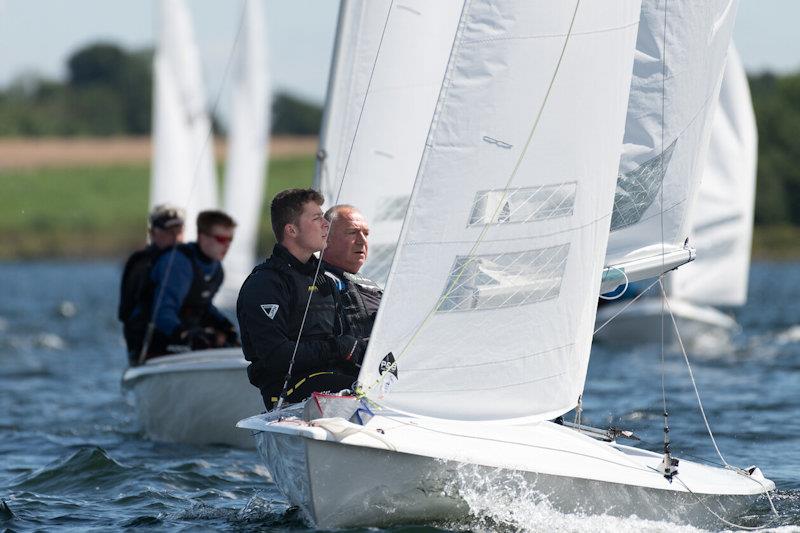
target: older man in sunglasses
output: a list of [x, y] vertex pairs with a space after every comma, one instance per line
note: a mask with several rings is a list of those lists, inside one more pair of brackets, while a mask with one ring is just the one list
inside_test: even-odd
[[218, 311], [211, 301], [220, 287], [224, 276], [221, 262], [228, 250], [233, 239], [236, 224], [230, 216], [220, 211], [202, 211], [197, 218], [198, 241], [179, 245], [162, 254], [154, 264], [151, 274], [152, 290], [148, 293], [149, 313], [143, 311], [143, 318], [147, 319], [148, 325], [139, 363], [148, 357], [205, 349], [239, 345], [238, 335], [233, 324]]

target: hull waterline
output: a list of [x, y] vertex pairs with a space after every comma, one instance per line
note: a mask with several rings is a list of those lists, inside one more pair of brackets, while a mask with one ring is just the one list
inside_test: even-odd
[[[416, 424], [413, 428], [397, 426], [383, 417], [374, 417], [364, 428], [338, 419], [322, 419], [310, 424], [298, 421], [267, 422], [265, 418], [254, 417], [239, 424], [254, 430], [258, 449], [275, 482], [292, 504], [299, 506], [311, 524], [323, 528], [388, 525], [466, 519], [470, 516], [469, 495], [477, 491], [507, 490], [512, 483], [514, 492], [544, 502], [558, 512], [594, 515], [634, 516], [644, 519], [675, 521], [701, 527], [719, 526], [743, 513], [762, 494], [775, 486], [756, 469], [751, 475], [681, 461], [678, 475], [670, 484], [658, 470], [661, 455], [611, 442], [601, 442], [564, 427], [544, 422], [535, 426], [472, 431], [468, 426], [448, 426], [434, 434]], [[499, 436], [489, 443], [487, 435]]]

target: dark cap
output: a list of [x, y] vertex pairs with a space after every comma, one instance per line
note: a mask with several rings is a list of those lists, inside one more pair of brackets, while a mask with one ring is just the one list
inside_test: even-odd
[[175, 227], [184, 225], [185, 215], [185, 210], [170, 204], [162, 204], [154, 207], [150, 213], [149, 218], [150, 228], [169, 229]]

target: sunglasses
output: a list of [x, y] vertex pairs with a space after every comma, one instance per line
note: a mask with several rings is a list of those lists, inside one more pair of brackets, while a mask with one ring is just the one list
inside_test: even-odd
[[212, 238], [217, 242], [222, 245], [229, 244], [232, 242], [233, 238], [232, 236], [220, 235], [206, 234], [207, 236]]

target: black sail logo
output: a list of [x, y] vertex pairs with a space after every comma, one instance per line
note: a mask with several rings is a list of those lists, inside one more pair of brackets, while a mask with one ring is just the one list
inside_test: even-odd
[[398, 376], [398, 371], [397, 364], [395, 358], [390, 351], [380, 362], [378, 372], [380, 376], [388, 372], [394, 375], [396, 379]]

